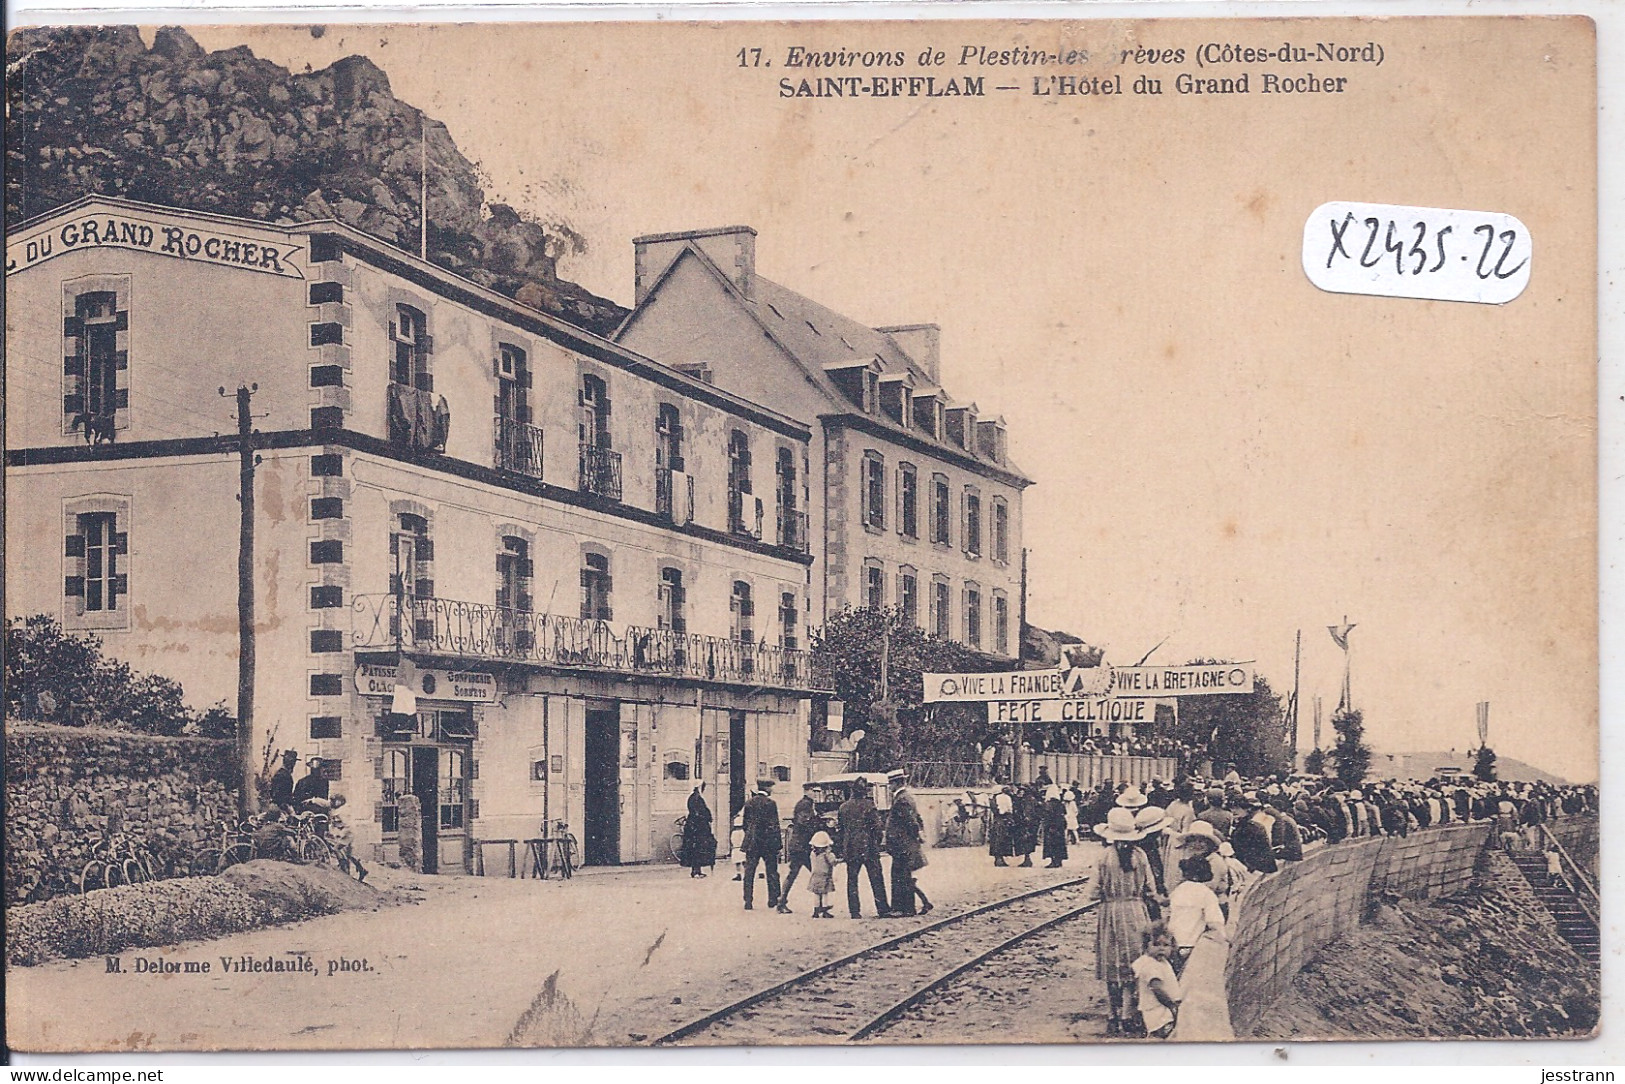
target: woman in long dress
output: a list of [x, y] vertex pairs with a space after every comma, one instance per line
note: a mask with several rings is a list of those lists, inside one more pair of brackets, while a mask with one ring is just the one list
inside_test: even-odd
[[1042, 842], [1043, 854], [1048, 868], [1059, 868], [1068, 856], [1066, 812], [1062, 796], [1062, 788], [1052, 784], [1046, 791], [1042, 827]]
[[694, 788], [687, 802], [687, 815], [683, 829], [681, 848], [681, 863], [690, 869], [692, 877], [706, 877], [706, 870], [715, 866], [717, 844], [712, 825], [713, 821], [712, 814], [703, 796], [704, 782]]
[[1097, 913], [1096, 962], [1097, 978], [1106, 984], [1110, 1010], [1108, 1036], [1124, 1035], [1125, 990], [1134, 989], [1133, 961], [1142, 951], [1144, 931], [1151, 926], [1148, 905], [1156, 890], [1149, 859], [1137, 843], [1142, 834], [1134, 826], [1134, 815], [1128, 808], [1116, 807], [1109, 811], [1106, 823], [1095, 826], [1094, 831], [1110, 845], [1102, 853], [1090, 890], [1092, 898], [1101, 901]]

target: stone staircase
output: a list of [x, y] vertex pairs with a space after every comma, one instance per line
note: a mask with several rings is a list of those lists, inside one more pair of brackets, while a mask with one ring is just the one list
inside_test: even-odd
[[[1594, 963], [1600, 962], [1600, 936], [1589, 896], [1583, 899], [1584, 888], [1577, 891], [1562, 880], [1548, 876], [1545, 855], [1538, 853], [1510, 853], [1509, 857], [1517, 867], [1535, 895], [1555, 920], [1559, 933], [1583, 958]], [[1569, 877], [1576, 876], [1571, 869]]]

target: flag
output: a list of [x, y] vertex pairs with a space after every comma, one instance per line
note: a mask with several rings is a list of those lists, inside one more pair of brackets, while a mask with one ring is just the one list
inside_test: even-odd
[[1339, 626], [1328, 626], [1328, 630], [1335, 643], [1345, 652], [1349, 650], [1348, 637], [1355, 624], [1347, 623]]

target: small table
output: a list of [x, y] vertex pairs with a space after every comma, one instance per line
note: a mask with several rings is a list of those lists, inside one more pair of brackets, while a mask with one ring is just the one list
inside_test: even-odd
[[573, 873], [568, 861], [565, 837], [537, 837], [524, 840], [528, 850], [526, 869], [531, 877], [538, 879], [547, 879], [553, 866], [551, 859], [550, 850], [556, 848], [557, 866], [563, 878], [569, 879]]
[[504, 845], [508, 846], [509, 870], [508, 877], [513, 878], [518, 876], [519, 872], [516, 850], [519, 840], [515, 839], [477, 839], [473, 841], [476, 859], [476, 868], [475, 872], [477, 876], [484, 877], [486, 872], [485, 868], [484, 849], [485, 845]]

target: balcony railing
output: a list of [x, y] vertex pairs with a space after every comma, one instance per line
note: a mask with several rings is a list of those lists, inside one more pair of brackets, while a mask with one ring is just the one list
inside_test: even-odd
[[397, 608], [404, 602], [393, 595], [355, 595], [353, 602], [353, 646], [358, 649], [389, 650], [399, 647], [403, 651], [468, 659], [531, 664], [649, 676], [663, 676], [777, 688], [812, 689], [828, 688], [814, 673], [809, 652], [686, 632], [629, 626], [618, 636], [608, 623], [438, 598], [404, 599], [411, 618], [403, 625], [396, 622]]
[[494, 462], [497, 469], [522, 474], [539, 480], [543, 477], [544, 434], [543, 429], [498, 415], [494, 419]]
[[804, 553], [808, 552], [808, 514], [802, 511], [781, 508], [777, 514], [777, 540], [779, 545]]
[[580, 447], [579, 491], [618, 501], [622, 500], [622, 466], [620, 453], [609, 449], [583, 443]]

